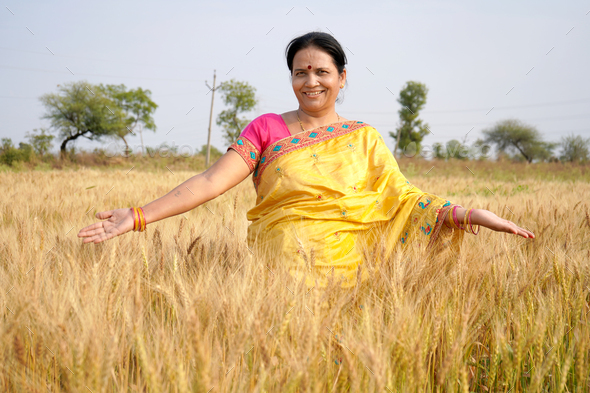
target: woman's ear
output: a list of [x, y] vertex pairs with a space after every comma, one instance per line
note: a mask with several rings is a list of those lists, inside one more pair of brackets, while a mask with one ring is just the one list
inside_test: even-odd
[[346, 71], [347, 73], [346, 67], [344, 70], [343, 68], [343, 72], [340, 75], [340, 83], [341, 85], [345, 85], [346, 79]]

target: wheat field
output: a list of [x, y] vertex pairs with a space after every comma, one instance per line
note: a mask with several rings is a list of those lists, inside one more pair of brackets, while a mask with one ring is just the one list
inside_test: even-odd
[[381, 271], [352, 289], [302, 287], [275, 260], [273, 265], [254, 255], [246, 248], [247, 210], [255, 204], [255, 193], [249, 178], [223, 195], [183, 215], [148, 225], [145, 233], [130, 233], [98, 245], [83, 245], [76, 233], [94, 221], [94, 212], [146, 204], [195, 174], [195, 170], [86, 169], [0, 171], [0, 180], [0, 356], [0, 391], [13, 392], [396, 392], [585, 392], [590, 390], [590, 183], [570, 176], [523, 176], [532, 166], [523, 165], [503, 172], [513, 175], [492, 176], [474, 163], [469, 172], [446, 168], [442, 162], [426, 174], [426, 167], [401, 166], [414, 185], [465, 206], [485, 208], [532, 230], [537, 238], [533, 240], [482, 230], [478, 236], [466, 235], [460, 256], [451, 261], [398, 254], [382, 265]]

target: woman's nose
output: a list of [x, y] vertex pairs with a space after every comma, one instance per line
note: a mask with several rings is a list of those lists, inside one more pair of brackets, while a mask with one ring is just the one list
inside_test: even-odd
[[310, 74], [306, 80], [305, 84], [307, 87], [311, 87], [316, 86], [319, 84], [317, 77], [313, 74]]

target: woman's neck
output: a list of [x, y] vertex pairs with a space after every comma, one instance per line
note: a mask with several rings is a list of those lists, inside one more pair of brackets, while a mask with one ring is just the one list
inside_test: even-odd
[[340, 119], [334, 107], [333, 109], [320, 112], [306, 112], [300, 108], [296, 112], [296, 113], [301, 121], [304, 125], [306, 129], [311, 129], [323, 126], [329, 124], [337, 122]]

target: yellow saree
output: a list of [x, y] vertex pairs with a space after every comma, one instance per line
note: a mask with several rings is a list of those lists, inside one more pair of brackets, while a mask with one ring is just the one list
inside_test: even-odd
[[[329, 274], [342, 281], [341, 286], [348, 287], [355, 285], [358, 265], [364, 263], [378, 243], [384, 246], [378, 254], [385, 257], [369, 262], [378, 268], [379, 263], [410, 246], [426, 250], [436, 250], [436, 244], [456, 250], [462, 239], [463, 231], [453, 231], [442, 223], [451, 206], [450, 202], [435, 195], [423, 192], [411, 184], [402, 174], [395, 159], [378, 132], [368, 124], [357, 121], [346, 121], [285, 137], [271, 144], [261, 152], [246, 138], [239, 138], [230, 147], [238, 152], [250, 166], [257, 195], [256, 205], [248, 211], [247, 218], [252, 222], [248, 229], [247, 243], [253, 251], [263, 250], [288, 268], [294, 277], [299, 278], [306, 274], [306, 285], [326, 286]], [[367, 272], [364, 268], [360, 279], [365, 281]]]

